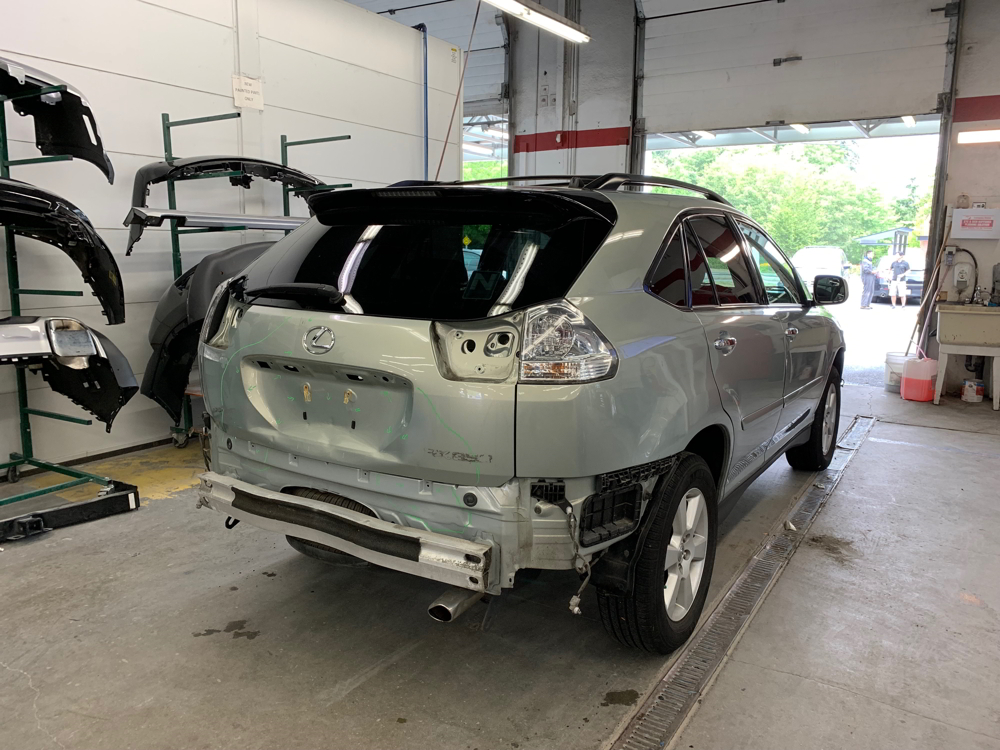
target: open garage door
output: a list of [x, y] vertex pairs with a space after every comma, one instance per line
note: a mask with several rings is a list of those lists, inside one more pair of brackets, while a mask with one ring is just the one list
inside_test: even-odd
[[854, 120], [938, 112], [938, 94], [946, 90], [946, 47], [949, 25], [945, 0], [766, 0], [735, 5], [721, 0], [644, 0], [646, 23], [642, 109], [647, 134], [755, 126], [779, 122], [794, 123]]

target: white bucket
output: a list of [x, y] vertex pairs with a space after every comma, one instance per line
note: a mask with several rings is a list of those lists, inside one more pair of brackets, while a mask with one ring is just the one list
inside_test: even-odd
[[886, 354], [884, 382], [884, 389], [889, 392], [900, 393], [903, 371], [906, 361], [918, 359], [916, 355], [909, 355], [899, 352], [890, 352]]

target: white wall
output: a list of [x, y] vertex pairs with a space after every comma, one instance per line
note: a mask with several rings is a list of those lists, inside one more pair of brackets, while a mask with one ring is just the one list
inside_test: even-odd
[[[502, 13], [492, 6], [482, 3], [470, 48], [470, 57], [463, 87], [465, 115], [504, 114], [507, 108], [502, 96], [505, 77], [505, 62], [504, 39], [500, 24]], [[424, 5], [418, 0], [407, 2], [396, 0], [349, 0], [354, 4], [408, 26], [425, 23], [430, 34], [463, 49], [468, 46], [477, 4], [476, 0], [453, 0], [440, 4]], [[398, 8], [391, 14], [387, 11]]]
[[572, 4], [545, 0], [545, 6], [579, 22], [593, 38], [587, 43], [575, 45], [518, 19], [510, 18], [511, 82], [512, 174], [597, 174], [626, 171], [631, 131], [635, 30], [635, 6], [631, 0], [580, 0], [577, 8]]
[[[126, 290], [126, 323], [107, 327], [96, 300], [68, 257], [55, 248], [19, 237], [17, 243], [22, 287], [84, 290], [84, 297], [21, 297], [23, 315], [66, 314], [100, 329], [124, 351], [140, 383], [150, 352], [146, 337], [156, 302], [172, 280], [169, 232], [148, 228], [130, 258], [124, 255], [127, 232], [121, 224], [130, 206], [132, 181], [136, 168], [163, 158], [160, 112], [178, 119], [233, 112], [231, 75], [239, 73], [263, 79], [264, 111], [243, 110], [242, 118], [173, 130], [174, 155], [236, 154], [280, 160], [279, 135], [295, 140], [349, 133], [351, 141], [292, 148], [289, 163], [330, 183], [350, 182], [360, 188], [423, 177], [423, 87], [422, 42], [420, 33], [340, 0], [32, 0], [4, 0], [0, 53], [70, 82], [88, 97], [117, 175], [113, 187], [93, 165], [80, 161], [13, 167], [11, 176], [52, 190], [85, 211], [116, 257]], [[169, 437], [170, 419], [154, 402], [137, 394], [119, 415], [109, 436], [98, 422], [88, 427], [32, 417], [35, 454], [50, 460], [67, 460]], [[281, 214], [281, 187], [259, 180], [246, 192], [221, 179], [180, 183], [176, 189], [180, 208]], [[458, 85], [460, 53], [451, 43], [429, 39], [431, 165], [436, 168]], [[19, 449], [14, 369], [0, 367], [0, 457]], [[208, 254], [261, 236], [260, 232], [194, 235], [183, 239], [185, 269]], [[52, 392], [39, 376], [28, 375], [31, 407], [78, 416], [87, 416], [66, 398]], [[12, 159], [37, 156], [31, 121], [6, 108]], [[460, 176], [461, 106], [453, 128], [441, 179]], [[148, 205], [166, 206], [166, 188], [153, 187]], [[11, 313], [3, 271], [0, 313]], [[305, 203], [295, 198], [292, 213], [306, 215]]]

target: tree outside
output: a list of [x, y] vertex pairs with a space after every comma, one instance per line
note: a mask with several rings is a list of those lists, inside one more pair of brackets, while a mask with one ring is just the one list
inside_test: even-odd
[[507, 175], [507, 162], [504, 160], [491, 160], [489, 161], [465, 161], [463, 164], [463, 180], [467, 181], [503, 177]]
[[[803, 247], [814, 245], [831, 245], [843, 248], [852, 264], [860, 263], [864, 248], [853, 239], [900, 226], [918, 227], [930, 212], [930, 187], [921, 194], [916, 177], [911, 178], [903, 195], [892, 200], [877, 187], [860, 183], [856, 173], [859, 157], [853, 141], [655, 151], [647, 154], [647, 169], [653, 174], [693, 183], [713, 189], [767, 229], [777, 243], [790, 255]], [[876, 259], [887, 251], [876, 249]], [[911, 242], [917, 244], [914, 231]]]

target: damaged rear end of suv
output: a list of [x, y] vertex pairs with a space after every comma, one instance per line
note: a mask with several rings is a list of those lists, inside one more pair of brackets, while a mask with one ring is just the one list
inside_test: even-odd
[[212, 417], [212, 471], [203, 478], [202, 503], [230, 516], [288, 535], [302, 551], [335, 551], [467, 590], [467, 601], [511, 587], [518, 568], [572, 568], [577, 555], [563, 509], [552, 503], [548, 519], [533, 511], [532, 488], [545, 478], [519, 476], [516, 465], [516, 423], [519, 386], [594, 382], [613, 377], [617, 362], [612, 346], [564, 295], [614, 226], [615, 210], [610, 200], [595, 194], [571, 196], [558, 191], [519, 192], [485, 188], [427, 187], [344, 192], [313, 198], [314, 219], [263, 254], [244, 274], [218, 288], [205, 320], [200, 353], [206, 404]]

